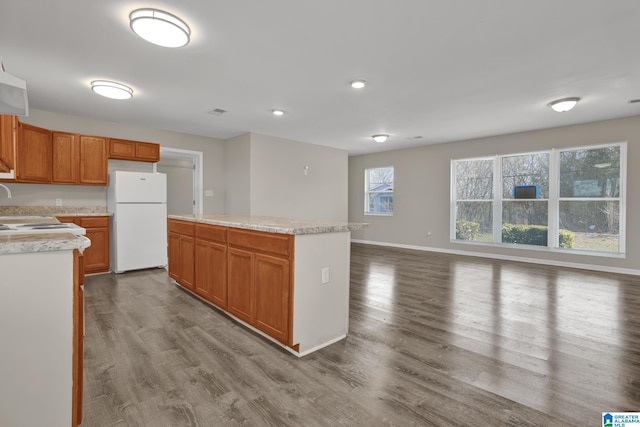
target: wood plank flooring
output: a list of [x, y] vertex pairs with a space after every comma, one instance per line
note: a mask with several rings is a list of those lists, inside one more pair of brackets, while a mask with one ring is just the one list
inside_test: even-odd
[[353, 244], [351, 263], [350, 332], [348, 338], [299, 360], [173, 285], [163, 269], [86, 277], [86, 314], [84, 427], [136, 426], [599, 426], [602, 411], [640, 411], [640, 277], [599, 273], [578, 270]]

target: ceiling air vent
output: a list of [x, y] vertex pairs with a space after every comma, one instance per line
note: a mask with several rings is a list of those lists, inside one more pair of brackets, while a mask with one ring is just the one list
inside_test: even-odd
[[207, 113], [216, 116], [220, 116], [227, 112], [226, 110], [220, 109], [215, 109], [210, 111]]

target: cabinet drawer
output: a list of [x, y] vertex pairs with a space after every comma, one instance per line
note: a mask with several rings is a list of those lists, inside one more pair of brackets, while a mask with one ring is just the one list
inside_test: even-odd
[[101, 217], [81, 217], [77, 218], [76, 223], [78, 225], [85, 228], [94, 228], [109, 227], [109, 216], [103, 216]]
[[185, 235], [194, 236], [195, 232], [195, 224], [191, 222], [176, 220], [168, 220], [168, 226], [169, 232], [173, 232]]
[[75, 223], [76, 218], [71, 216], [56, 216], [56, 219], [62, 223]]
[[219, 242], [225, 244], [227, 241], [227, 228], [219, 226], [211, 225], [199, 224], [195, 224], [195, 234], [196, 238], [210, 241]]
[[228, 237], [229, 245], [251, 249], [257, 251], [265, 252], [287, 256], [293, 256], [293, 236], [291, 235], [242, 230], [231, 229], [228, 232]]

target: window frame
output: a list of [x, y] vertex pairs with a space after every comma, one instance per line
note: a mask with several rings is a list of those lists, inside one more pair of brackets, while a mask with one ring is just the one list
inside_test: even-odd
[[[394, 166], [390, 165], [388, 166], [383, 166], [377, 167], [365, 168], [364, 187], [365, 187], [364, 198], [364, 215], [369, 216], [394, 216], [395, 202], [390, 212], [369, 212], [369, 198], [371, 194], [390, 194], [395, 198], [395, 170]], [[392, 185], [393, 189], [392, 192], [380, 191], [375, 191], [373, 192], [369, 191], [369, 171], [380, 169], [387, 169], [391, 168], [393, 172], [393, 178]]]
[[[626, 215], [627, 193], [627, 150], [628, 140], [615, 142], [576, 146], [526, 152], [474, 157], [470, 158], [451, 159], [450, 170], [450, 243], [503, 247], [576, 254], [594, 256], [620, 258], [626, 257]], [[568, 249], [559, 247], [559, 231], [560, 203], [564, 201], [574, 201], [581, 198], [560, 197], [560, 153], [569, 151], [592, 150], [615, 147], [619, 147], [620, 159], [619, 182], [620, 189], [618, 198], [613, 198], [619, 202], [619, 217], [618, 252], [613, 252], [574, 248]], [[502, 243], [503, 205], [503, 186], [502, 166], [504, 158], [518, 156], [522, 156], [543, 153], [549, 153], [549, 191], [548, 198], [538, 200], [546, 200], [548, 204], [547, 221], [548, 232], [547, 245], [542, 246], [508, 243]], [[474, 200], [457, 199], [456, 165], [461, 161], [493, 160], [493, 199], [478, 201], [491, 201], [493, 205], [493, 238], [492, 242], [456, 239], [457, 203], [461, 201], [470, 201]], [[612, 200], [612, 198], [595, 197], [589, 197], [587, 201], [595, 201]]]

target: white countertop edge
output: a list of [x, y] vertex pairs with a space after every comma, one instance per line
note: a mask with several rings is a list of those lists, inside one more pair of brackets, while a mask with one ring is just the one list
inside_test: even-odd
[[191, 222], [266, 232], [297, 235], [342, 232], [359, 230], [369, 225], [366, 223], [354, 223], [324, 220], [314, 220], [291, 218], [252, 216], [212, 215], [169, 215], [167, 218]]

